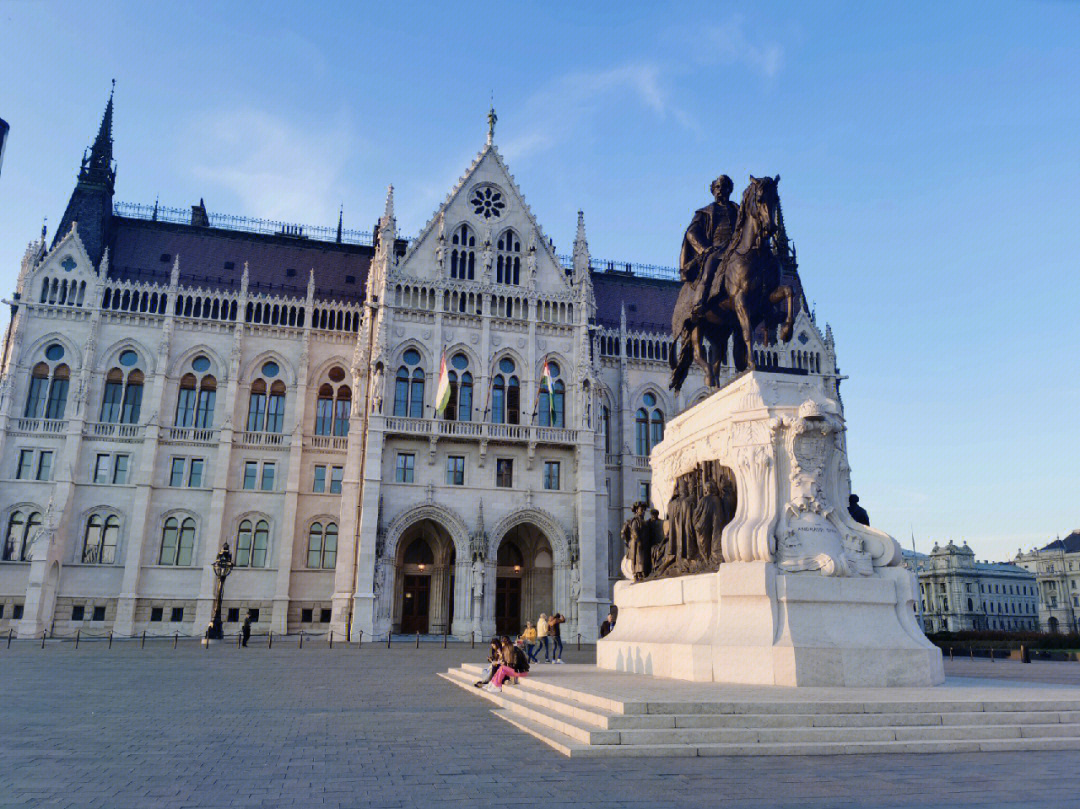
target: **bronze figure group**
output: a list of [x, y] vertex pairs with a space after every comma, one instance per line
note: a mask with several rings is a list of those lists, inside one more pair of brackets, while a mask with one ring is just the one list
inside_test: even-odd
[[674, 494], [668, 504], [666, 519], [660, 520], [657, 509], [649, 510], [645, 502], [639, 501], [632, 505], [632, 515], [623, 526], [622, 535], [633, 580], [637, 581], [713, 571], [724, 561], [721, 544], [721, 532], [734, 516], [737, 503], [736, 485], [731, 470], [716, 462], [708, 462], [677, 478]]
[[790, 340], [797, 304], [793, 288], [781, 283], [781, 267], [774, 238], [780, 233], [779, 177], [751, 178], [739, 206], [729, 200], [734, 185], [725, 174], [710, 184], [714, 202], [697, 211], [684, 237], [680, 258], [680, 273], [683, 283], [672, 317], [672, 343], [668, 358], [672, 369], [671, 388], [679, 391], [694, 360], [702, 366], [708, 386], [716, 387], [731, 342], [734, 367], [739, 371], [755, 369], [752, 347], [754, 333], [762, 329], [764, 342]]

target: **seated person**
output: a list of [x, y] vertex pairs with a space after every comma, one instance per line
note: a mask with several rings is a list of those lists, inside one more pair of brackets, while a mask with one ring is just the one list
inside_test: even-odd
[[522, 649], [510, 643], [508, 638], [504, 636], [501, 648], [501, 658], [503, 662], [496, 671], [490, 683], [484, 686], [484, 691], [495, 692], [501, 692], [503, 683], [510, 677], [515, 685], [521, 676], [528, 676], [529, 670], [528, 657]]
[[491, 639], [487, 660], [489, 664], [489, 671], [485, 678], [474, 683], [475, 687], [479, 688], [489, 683], [492, 678], [502, 663], [501, 654], [501, 643], [497, 637]]

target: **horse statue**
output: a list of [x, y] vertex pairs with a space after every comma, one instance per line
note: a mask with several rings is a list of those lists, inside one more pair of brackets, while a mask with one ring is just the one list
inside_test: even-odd
[[[744, 192], [733, 232], [720, 256], [715, 255], [720, 248], [711, 248], [696, 256], [693, 270], [683, 273], [684, 279], [673, 313], [669, 363], [672, 370], [670, 388], [679, 391], [695, 359], [703, 369], [708, 386], [716, 388], [728, 351], [728, 342], [732, 340], [732, 355], [737, 372], [756, 368], [751, 348], [754, 331], [764, 325], [766, 345], [775, 339], [778, 327], [780, 342], [790, 340], [797, 304], [792, 286], [781, 284], [781, 267], [771, 242], [778, 229], [779, 198], [777, 188], [780, 176], [775, 177], [751, 178]], [[710, 261], [719, 263], [710, 279], [706, 269]], [[706, 339], [712, 348], [711, 362], [704, 346]], [[777, 305], [786, 302], [785, 313]], [[708, 290], [697, 287], [709, 282]]]

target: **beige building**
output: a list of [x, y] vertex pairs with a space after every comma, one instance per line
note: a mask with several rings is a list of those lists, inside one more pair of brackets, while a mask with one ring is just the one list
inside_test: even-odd
[[1040, 624], [1045, 631], [1053, 632], [1072, 633], [1080, 631], [1080, 530], [1071, 533], [1063, 539], [1059, 538], [1040, 549], [1017, 553], [1014, 563], [1036, 576], [1039, 590], [1039, 608]]
[[920, 604], [925, 631], [929, 633], [946, 631], [953, 632], [973, 630], [1031, 631], [1039, 629], [1038, 600], [1035, 578], [1027, 571], [1015, 564], [976, 561], [974, 552], [965, 541], [960, 547], [951, 542], [943, 546], [936, 543], [929, 555], [905, 553], [905, 566], [917, 571], [920, 590]]

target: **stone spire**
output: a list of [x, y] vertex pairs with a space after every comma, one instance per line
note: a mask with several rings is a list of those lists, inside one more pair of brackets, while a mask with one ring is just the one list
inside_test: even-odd
[[83, 156], [76, 185], [53, 239], [53, 247], [73, 229], [77, 222], [79, 236], [93, 264], [98, 265], [104, 252], [111, 220], [116, 172], [113, 157], [112, 125], [113, 121], [113, 92], [111, 91], [97, 135], [88, 153]]
[[498, 119], [492, 102], [489, 112], [487, 116], [488, 125], [487, 144], [492, 146], [494, 136], [495, 126]]
[[576, 281], [588, 276], [590, 258], [586, 236], [583, 211], [578, 210], [577, 230], [573, 248], [573, 270]]
[[393, 222], [395, 221], [394, 205], [394, 189], [392, 183], [388, 188], [383, 217], [380, 219], [380, 226], [385, 226], [386, 223]]
[[342, 243], [343, 225], [343, 203], [339, 211], [339, 221], [337, 226], [336, 241], [338, 244]]

